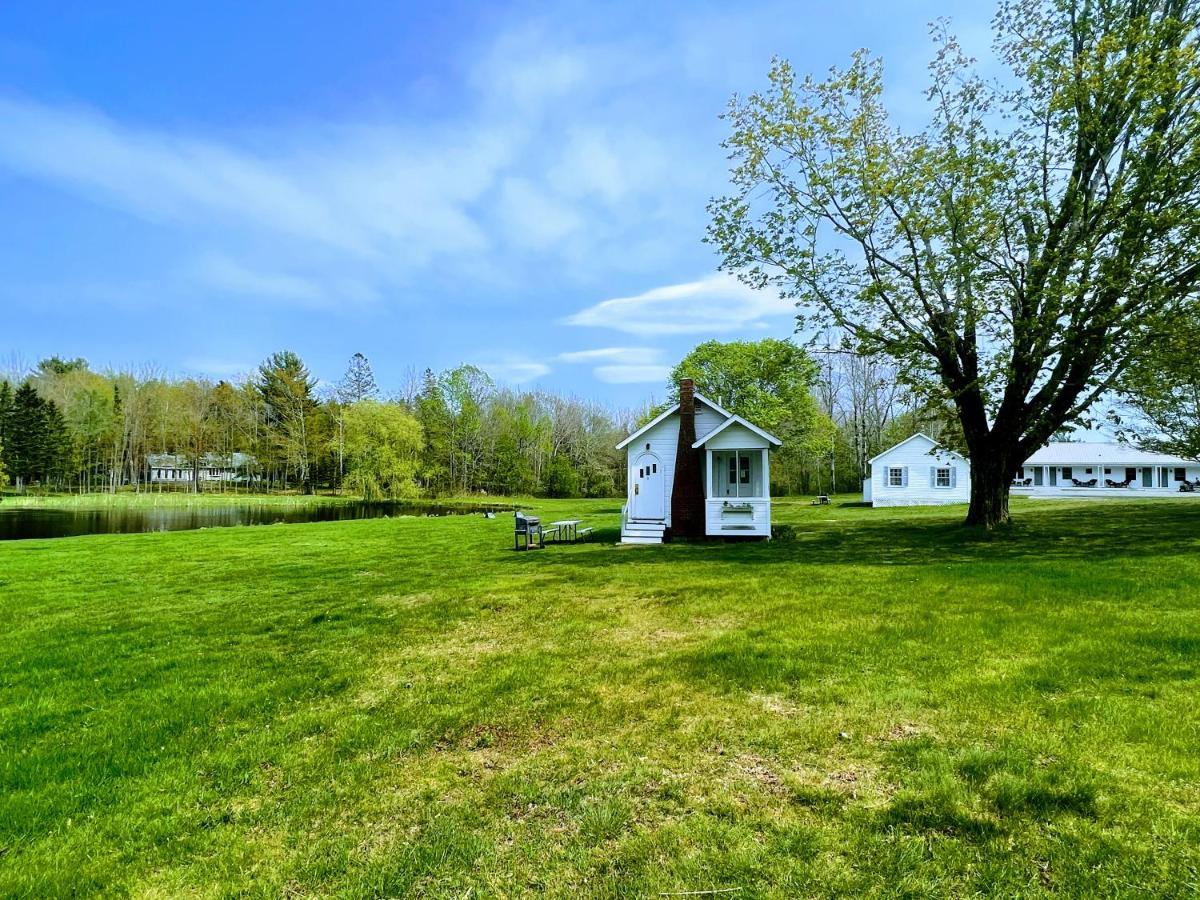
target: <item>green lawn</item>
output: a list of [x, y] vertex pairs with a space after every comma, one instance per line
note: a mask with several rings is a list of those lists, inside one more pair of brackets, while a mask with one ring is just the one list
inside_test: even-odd
[[1018, 502], [1016, 530], [987, 539], [956, 527], [963, 510], [894, 511], [779, 503], [775, 519], [796, 526], [794, 542], [616, 548], [619, 501], [537, 501], [544, 519], [575, 513], [602, 527], [595, 543], [513, 554], [510, 518], [393, 519], [0, 544], [0, 895], [507, 896], [526, 894], [625, 896], [740, 888], [709, 896], [1056, 894], [1098, 896], [1200, 893], [1200, 502]]

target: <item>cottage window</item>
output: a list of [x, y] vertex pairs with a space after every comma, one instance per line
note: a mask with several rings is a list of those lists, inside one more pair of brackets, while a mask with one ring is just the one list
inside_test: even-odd
[[740, 451], [713, 451], [710, 477], [713, 496], [720, 497], [731, 497], [754, 498], [765, 496], [762, 450]]
[[1068, 480], [1072, 479], [1072, 467], [1062, 467], [1062, 476], [1064, 480]]
[[889, 467], [887, 471], [888, 483], [888, 487], [902, 487], [904, 482], [903, 475], [903, 467]]
[[1177, 481], [1183, 481], [1187, 480], [1186, 471], [1185, 467], [1176, 467], [1174, 470], [1174, 479]]
[[947, 467], [937, 469], [935, 475], [935, 486], [939, 488], [951, 488], [951, 469]]

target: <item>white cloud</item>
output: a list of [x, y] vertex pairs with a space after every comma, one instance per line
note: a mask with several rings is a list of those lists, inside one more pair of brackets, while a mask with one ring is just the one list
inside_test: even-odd
[[377, 291], [368, 285], [353, 280], [336, 277], [308, 276], [291, 273], [257, 271], [235, 260], [220, 254], [211, 254], [198, 260], [192, 268], [192, 274], [204, 285], [233, 294], [290, 301], [312, 308], [331, 308], [368, 303], [378, 299]]
[[729, 274], [719, 273], [697, 281], [654, 288], [639, 295], [605, 300], [565, 319], [567, 324], [607, 328], [637, 335], [670, 335], [716, 333], [764, 327], [767, 319], [790, 315], [795, 311], [792, 303], [769, 290], [759, 291], [750, 288]]
[[650, 347], [606, 347], [587, 350], [559, 353], [558, 360], [568, 363], [602, 363], [593, 369], [593, 376], [598, 380], [612, 384], [660, 383], [666, 380], [671, 368], [662, 361], [663, 351]]
[[478, 367], [496, 380], [513, 384], [525, 384], [543, 377], [552, 371], [548, 365], [535, 361], [516, 358], [508, 358], [496, 361], [479, 363]]
[[638, 363], [656, 359], [661, 355], [661, 351], [655, 348], [647, 347], [607, 347], [585, 350], [564, 352], [559, 354], [557, 360], [568, 363], [583, 363], [609, 361], [614, 362]]

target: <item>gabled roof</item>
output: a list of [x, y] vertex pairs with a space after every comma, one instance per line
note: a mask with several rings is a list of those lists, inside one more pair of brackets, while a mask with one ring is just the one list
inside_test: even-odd
[[[652, 420], [634, 432], [617, 444], [615, 449], [623, 449], [630, 443], [660, 423], [679, 410], [679, 403], [676, 402]], [[696, 401], [703, 403], [727, 419], [733, 415], [714, 402], [697, 392], [694, 396]]]
[[781, 446], [782, 442], [778, 438], [759, 428], [743, 418], [735, 414], [730, 416], [720, 425], [695, 442], [691, 448], [696, 449], [704, 445], [715, 436], [733, 424], [741, 425], [776, 446]]
[[1137, 448], [1131, 445], [1109, 442], [1052, 442], [1035, 451], [1026, 461], [1024, 465], [1077, 465], [1180, 466], [1195, 465], [1196, 461], [1180, 457]]
[[872, 464], [877, 460], [897, 449], [919, 438], [928, 442], [941, 453], [953, 456], [961, 460], [965, 459], [962, 455], [954, 451], [944, 447], [932, 438], [923, 433], [915, 433], [908, 438], [882, 451], [868, 461], [868, 465]]

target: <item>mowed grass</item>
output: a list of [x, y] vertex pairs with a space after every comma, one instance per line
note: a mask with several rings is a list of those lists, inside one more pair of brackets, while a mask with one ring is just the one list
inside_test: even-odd
[[0, 544], [0, 895], [271, 896], [640, 896], [683, 891], [726, 891], [715, 896], [1057, 894], [1077, 896], [1193, 895], [1200, 883], [1200, 502], [1018, 502], [1018, 528], [987, 538], [957, 527], [962, 509], [892, 511], [779, 502], [775, 519], [795, 526], [793, 542], [616, 547], [619, 501], [537, 501], [543, 520], [577, 515], [600, 527], [594, 543], [513, 554], [510, 518], [416, 518], [70, 539]]

